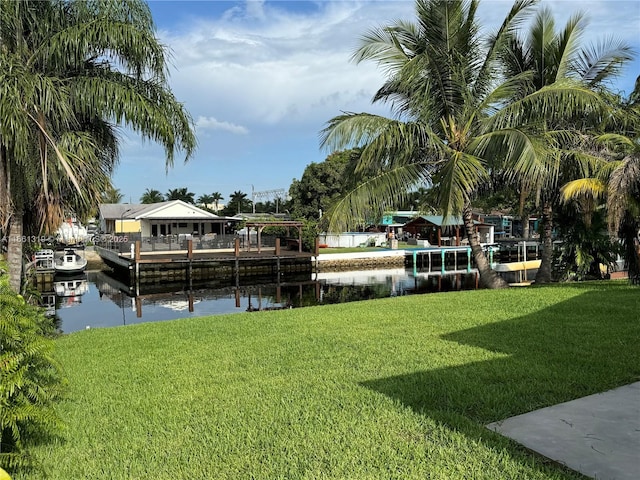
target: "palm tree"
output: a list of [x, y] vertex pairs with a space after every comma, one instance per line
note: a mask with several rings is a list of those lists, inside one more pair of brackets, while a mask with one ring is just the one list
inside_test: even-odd
[[615, 121], [604, 127], [609, 132], [598, 136], [590, 146], [603, 161], [597, 164], [591, 175], [568, 182], [561, 189], [563, 203], [577, 202], [598, 207], [605, 198], [610, 238], [617, 237], [622, 240], [624, 257], [628, 266], [629, 278], [636, 281], [640, 278], [640, 123], [640, 76], [635, 89], [626, 101], [615, 95], [611, 96], [613, 107], [620, 114], [610, 117]]
[[123, 195], [120, 190], [113, 187], [109, 188], [101, 194], [101, 203], [106, 203], [115, 204], [120, 203], [123, 199]]
[[206, 194], [202, 194], [204, 195], [199, 196], [197, 200], [198, 204], [205, 207], [205, 208], [209, 208], [209, 204], [210, 206], [214, 201], [214, 199], [212, 195]]
[[148, 204], [159, 203], [164, 201], [164, 197], [161, 192], [155, 189], [150, 189], [148, 187], [140, 198], [140, 202], [143, 204]]
[[196, 204], [194, 199], [195, 195], [193, 192], [189, 192], [187, 187], [181, 187], [183, 188], [169, 189], [165, 196], [167, 201], [175, 200], [179, 200], [183, 201], [187, 203]]
[[322, 132], [321, 145], [336, 150], [351, 147], [362, 147], [361, 155], [352, 166], [352, 174], [359, 176], [374, 173], [370, 180], [362, 182], [334, 205], [331, 214], [331, 229], [341, 229], [348, 223], [371, 215], [380, 216], [384, 210], [395, 204], [402, 204], [410, 192], [421, 186], [433, 186], [438, 207], [446, 217], [461, 215], [482, 283], [485, 287], [498, 288], [507, 285], [491, 268], [481, 246], [473, 223], [472, 202], [480, 187], [487, 182], [498, 152], [510, 162], [538, 155], [540, 142], [528, 130], [516, 128], [527, 124], [536, 112], [553, 113], [560, 116], [591, 104], [597, 96], [571, 83], [511, 102], [514, 92], [530, 79], [528, 72], [505, 79], [499, 76], [499, 54], [534, 2], [527, 0], [516, 1], [498, 31], [490, 37], [482, 37], [476, 18], [478, 1], [444, 0], [416, 0], [417, 24], [397, 20], [392, 26], [374, 29], [364, 36], [353, 58], [357, 61], [374, 60], [388, 73], [388, 79], [374, 97], [374, 102], [385, 101], [390, 103], [397, 117], [393, 119], [364, 113], [349, 113], [333, 118]]
[[[632, 58], [630, 47], [620, 42], [608, 41], [580, 49], [580, 39], [586, 27], [586, 23], [582, 14], [573, 15], [561, 31], [556, 31], [554, 19], [550, 10], [544, 8], [539, 10], [526, 36], [512, 35], [502, 57], [507, 76], [520, 75], [524, 72], [531, 72], [531, 78], [517, 94], [521, 98], [569, 78], [577, 79], [592, 88], [598, 87], [618, 73], [621, 66]], [[551, 281], [553, 211], [559, 200], [559, 187], [573, 175], [580, 174], [580, 164], [588, 165], [592, 162], [585, 161], [585, 155], [576, 148], [583, 142], [583, 137], [573, 146], [565, 140], [557, 146], [566, 151], [555, 150], [548, 155], [529, 157], [529, 161], [516, 164], [513, 170], [524, 192], [533, 192], [542, 202], [542, 262], [536, 278], [536, 283], [546, 283]], [[555, 129], [579, 129], [594, 128], [593, 117], [587, 117], [563, 119], [559, 122], [546, 122], [542, 127], [548, 131]]]
[[241, 213], [242, 210], [246, 201], [247, 201], [247, 194], [244, 193], [240, 191], [236, 191], [231, 194], [229, 203], [232, 205], [237, 205], [237, 214]]
[[217, 214], [219, 211], [219, 200], [220, 202], [223, 198], [222, 194], [219, 192], [213, 192], [211, 195], [212, 199], [215, 204], [215, 209]]
[[[154, 35], [154, 24], [147, 4], [140, 0], [129, 0], [123, 3], [103, 1], [28, 0], [19, 2], [0, 0], [0, 113], [0, 228], [12, 238], [20, 238], [26, 221], [51, 228], [59, 225], [65, 211], [94, 208], [100, 200], [100, 194], [110, 186], [109, 178], [118, 157], [118, 139], [114, 124], [125, 124], [146, 138], [159, 142], [165, 147], [167, 168], [173, 164], [175, 154], [182, 150], [188, 160], [195, 146], [191, 119], [169, 89], [166, 76], [165, 50]], [[19, 289], [22, 265], [22, 242], [10, 242], [8, 253], [12, 287]]]

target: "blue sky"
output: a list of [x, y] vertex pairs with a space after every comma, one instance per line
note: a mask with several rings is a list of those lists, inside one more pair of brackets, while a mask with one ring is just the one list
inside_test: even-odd
[[[197, 195], [219, 191], [226, 202], [233, 191], [259, 191], [288, 188], [294, 178], [299, 179], [308, 163], [324, 161], [328, 153], [319, 149], [318, 134], [328, 120], [346, 110], [387, 114], [383, 106], [372, 106], [370, 100], [383, 81], [383, 75], [372, 63], [356, 65], [349, 60], [361, 35], [373, 27], [387, 24], [397, 18], [415, 20], [413, 1], [398, 0], [374, 1], [212, 1], [150, 0], [149, 4], [158, 29], [157, 36], [171, 51], [170, 84], [174, 93], [194, 118], [199, 147], [187, 165], [177, 158], [174, 167], [165, 173], [164, 152], [156, 144], [144, 142], [125, 129], [121, 148], [121, 159], [113, 180], [124, 196], [123, 201], [137, 203], [145, 188], [154, 188], [164, 193], [171, 188], [187, 187]], [[640, 54], [640, 1], [542, 0], [555, 13], [557, 25], [562, 26], [572, 13], [585, 12], [589, 22], [584, 40], [587, 44], [612, 37], [626, 41]], [[496, 28], [511, 6], [512, 1], [484, 0], [478, 10], [483, 26], [489, 29]], [[640, 60], [636, 59], [612, 87], [619, 91], [630, 92], [640, 71]]]

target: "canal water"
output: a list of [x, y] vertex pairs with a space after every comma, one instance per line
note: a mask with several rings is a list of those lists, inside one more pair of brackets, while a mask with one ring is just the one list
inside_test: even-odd
[[289, 277], [280, 279], [266, 278], [252, 278], [250, 284], [222, 285], [211, 282], [190, 285], [161, 282], [155, 285], [131, 286], [105, 272], [88, 272], [72, 277], [56, 277], [53, 284], [45, 287], [41, 293], [43, 304], [61, 332], [66, 333], [92, 328], [99, 328], [201, 316], [250, 311], [259, 316], [260, 311], [311, 306], [379, 298], [477, 288], [477, 277], [475, 273], [444, 275], [401, 268], [388, 269], [317, 273], [299, 277]]

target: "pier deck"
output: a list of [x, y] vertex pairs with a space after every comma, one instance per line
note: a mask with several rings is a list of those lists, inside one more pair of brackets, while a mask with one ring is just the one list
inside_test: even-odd
[[193, 249], [193, 243], [189, 241], [187, 250], [168, 250], [146, 251], [142, 249], [139, 241], [134, 243], [130, 251], [122, 251], [96, 246], [96, 250], [105, 263], [114, 269], [129, 276], [130, 280], [155, 281], [159, 279], [176, 280], [195, 280], [214, 277], [233, 277], [270, 274], [312, 271], [312, 253], [295, 250], [281, 249], [278, 242], [275, 248], [262, 246], [254, 250], [248, 249], [240, 249], [237, 243], [235, 248], [213, 249]]

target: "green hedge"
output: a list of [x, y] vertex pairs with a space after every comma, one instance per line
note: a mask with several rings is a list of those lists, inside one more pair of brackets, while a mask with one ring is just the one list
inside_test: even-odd
[[35, 467], [28, 451], [29, 446], [42, 439], [60, 431], [62, 423], [54, 408], [55, 400], [59, 397], [63, 383], [61, 370], [52, 358], [54, 342], [50, 337], [53, 331], [52, 321], [44, 316], [42, 309], [28, 304], [8, 286], [8, 277], [0, 265], [0, 467], [11, 472], [22, 467]]

